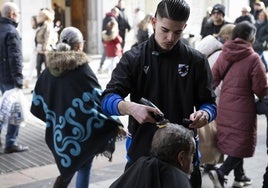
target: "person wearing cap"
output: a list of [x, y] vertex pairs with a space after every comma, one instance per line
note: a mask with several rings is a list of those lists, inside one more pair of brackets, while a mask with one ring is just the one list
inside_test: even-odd
[[119, 130], [118, 126], [122, 126], [121, 122], [116, 119], [104, 115], [100, 109], [100, 98], [102, 91], [97, 79], [89, 64], [89, 60], [87, 54], [83, 52], [84, 42], [82, 34], [80, 30], [74, 27], [65, 27], [60, 34], [60, 41], [54, 50], [47, 53], [47, 66], [38, 79], [34, 88], [31, 109], [32, 114], [46, 123], [46, 129], [45, 140], [54, 157], [60, 173], [55, 182], [53, 188], [66, 188], [76, 173], [76, 188], [89, 188], [90, 171], [93, 159], [95, 155], [102, 154], [111, 160], [117, 134]]
[[202, 38], [206, 37], [208, 35], [213, 35], [218, 34], [222, 26], [229, 23], [224, 19], [225, 13], [225, 6], [221, 4], [217, 4], [213, 6], [211, 13], [212, 17], [211, 21], [208, 22], [204, 27], [202, 32], [201, 33]]
[[251, 9], [250, 6], [246, 5], [247, 6], [243, 6], [241, 9], [241, 15], [238, 17], [236, 19], [234, 23], [235, 24], [236, 24], [243, 21], [248, 21], [253, 24], [255, 24], [255, 20], [254, 16], [250, 13]]

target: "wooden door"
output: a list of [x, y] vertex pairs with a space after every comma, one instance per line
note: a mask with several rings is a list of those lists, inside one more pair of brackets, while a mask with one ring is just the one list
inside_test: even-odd
[[[83, 35], [85, 40], [86, 40], [88, 36], [87, 33], [87, 16], [88, 18], [87, 9], [87, 0], [71, 0], [71, 25], [78, 28], [82, 33]], [[87, 48], [86, 50], [87, 45], [84, 46], [86, 52], [87, 52]]]

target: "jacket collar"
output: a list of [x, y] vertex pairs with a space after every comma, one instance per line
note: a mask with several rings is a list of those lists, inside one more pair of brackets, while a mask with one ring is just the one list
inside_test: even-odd
[[18, 23], [17, 23], [11, 19], [9, 18], [4, 17], [0, 17], [0, 23], [10, 24], [14, 26], [15, 27], [19, 26], [18, 25]]
[[181, 48], [180, 46], [184, 44], [182, 43], [180, 39], [176, 44], [171, 50], [167, 51], [165, 51], [161, 50], [161, 49], [157, 43], [155, 39], [155, 35], [153, 33], [149, 39], [150, 47], [154, 53], [158, 53], [158, 55], [163, 54], [171, 54], [175, 53], [176, 54], [179, 50]]

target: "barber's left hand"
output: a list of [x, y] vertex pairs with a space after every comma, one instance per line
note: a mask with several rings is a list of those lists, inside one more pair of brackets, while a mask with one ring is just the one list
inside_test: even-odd
[[207, 123], [208, 125], [209, 115], [206, 111], [202, 110], [199, 110], [195, 112], [190, 115], [190, 120], [192, 120], [192, 122], [189, 126], [189, 128], [200, 128], [206, 125]]

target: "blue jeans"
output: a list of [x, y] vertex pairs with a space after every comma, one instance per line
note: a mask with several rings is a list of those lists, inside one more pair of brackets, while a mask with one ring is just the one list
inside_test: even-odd
[[76, 180], [76, 188], [87, 188], [89, 187], [90, 173], [92, 165], [93, 158], [92, 158], [88, 161], [78, 170]]
[[[9, 146], [17, 145], [17, 139], [19, 132], [19, 130], [20, 126], [9, 124], [8, 123], [6, 137], [5, 147], [11, 147]], [[6, 91], [10, 89], [12, 89], [16, 87], [12, 84], [2, 84], [1, 86], [0, 84], [0, 89], [2, 93], [2, 94]], [[0, 124], [0, 135], [3, 127], [3, 124]]]

